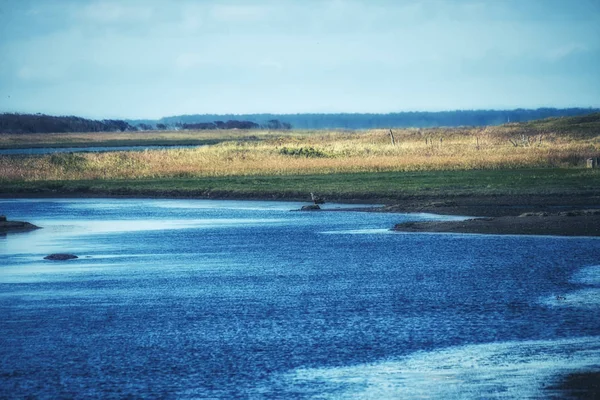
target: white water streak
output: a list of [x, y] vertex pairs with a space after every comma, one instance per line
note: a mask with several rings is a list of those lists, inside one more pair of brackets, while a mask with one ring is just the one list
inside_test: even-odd
[[551, 382], [557, 375], [590, 368], [600, 368], [600, 336], [548, 341], [534, 341], [495, 343], [462, 346], [427, 352], [418, 352], [399, 360], [340, 368], [300, 369], [286, 377], [293, 385], [319, 387], [323, 389], [315, 398], [358, 399], [431, 398], [436, 399], [479, 399], [483, 398], [504, 399], [544, 397], [543, 386]]

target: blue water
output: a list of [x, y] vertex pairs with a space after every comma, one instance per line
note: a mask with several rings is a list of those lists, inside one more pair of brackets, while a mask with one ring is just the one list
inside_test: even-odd
[[88, 152], [104, 152], [127, 151], [161, 150], [170, 149], [195, 148], [202, 147], [202, 145], [186, 145], [164, 146], [154, 146], [130, 146], [86, 147], [51, 147], [29, 148], [22, 148], [0, 149], [0, 155], [37, 155], [61, 153]]
[[[0, 236], [0, 398], [138, 397], [155, 398], [546, 398], [542, 388], [562, 373], [600, 367], [600, 240], [593, 238], [398, 233], [387, 230], [400, 221], [443, 217], [355, 212], [290, 212], [302, 203], [187, 200], [45, 199], [41, 200], [0, 200], [0, 213], [43, 226], [43, 230]], [[81, 258], [67, 262], [45, 261], [43, 256], [57, 252], [75, 253]]]

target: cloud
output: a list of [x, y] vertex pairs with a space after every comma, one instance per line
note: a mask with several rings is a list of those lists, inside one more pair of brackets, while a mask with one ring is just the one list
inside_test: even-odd
[[[516, 92], [521, 84], [536, 79], [540, 88], [562, 85], [586, 99], [598, 100], [597, 66], [600, 59], [598, 12], [555, 0], [553, 10], [545, 11], [546, 0], [488, 2], [484, 0], [303, 0], [19, 0], [6, 11], [0, 44], [0, 90], [10, 86], [14, 91], [36, 90], [38, 95], [22, 96], [33, 104], [56, 104], [53, 95], [39, 97], [39, 93], [63, 92], [64, 107], [77, 107], [76, 93], [92, 93], [104, 110], [116, 109], [112, 92], [141, 101], [140, 109], [159, 110], [166, 104], [177, 104], [153, 98], [150, 93], [172, 94], [172, 99], [194, 96], [201, 89], [224, 94], [221, 101], [196, 99], [193, 106], [225, 111], [278, 108], [295, 111], [312, 107], [316, 110], [336, 107], [352, 109], [381, 108], [400, 93], [424, 94], [421, 103], [412, 97], [414, 107], [456, 107], [460, 97], [474, 99], [481, 85], [481, 107], [496, 104], [484, 96], [507, 87]], [[254, 93], [264, 87], [279, 88], [263, 95], [263, 103], [241, 100], [237, 105], [227, 100], [239, 92]], [[382, 91], [390, 94], [382, 103], [375, 102]]]

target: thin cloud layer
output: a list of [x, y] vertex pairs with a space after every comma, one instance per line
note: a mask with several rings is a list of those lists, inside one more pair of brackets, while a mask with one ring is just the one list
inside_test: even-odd
[[8, 0], [0, 3], [0, 51], [5, 55], [0, 62], [0, 111], [41, 112], [102, 117], [152, 118], [181, 113], [320, 112], [386, 112], [390, 111], [557, 106], [600, 106], [600, 78], [596, 71], [600, 61], [600, 5], [594, 1], [567, 2], [534, 0], [525, 2], [514, 0], [498, 2], [461, 0], [443, 1], [365, 1], [353, 0], [311, 1], [184, 1], [150, 0], [146, 1], [72, 0]]

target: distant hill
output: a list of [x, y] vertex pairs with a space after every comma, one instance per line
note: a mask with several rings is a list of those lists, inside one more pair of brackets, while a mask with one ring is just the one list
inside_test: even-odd
[[600, 136], [600, 112], [590, 114], [567, 117], [554, 117], [542, 119], [519, 123], [514, 123], [504, 124], [498, 127], [497, 130], [511, 133], [535, 134], [544, 134], [551, 133], [556, 135], [576, 137], [593, 137]]
[[208, 123], [218, 120], [239, 120], [250, 121], [261, 125], [270, 120], [277, 120], [290, 125], [295, 129], [362, 129], [377, 128], [438, 127], [479, 126], [499, 125], [509, 122], [523, 122], [551, 117], [574, 116], [587, 114], [600, 111], [596, 108], [567, 108], [563, 109], [549, 108], [541, 108], [537, 109], [491, 110], [466, 110], [431, 112], [405, 112], [382, 114], [349, 113], [331, 114], [228, 114], [224, 115], [203, 114], [172, 116], [162, 118], [156, 122], [168, 125], [191, 123]]

